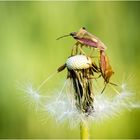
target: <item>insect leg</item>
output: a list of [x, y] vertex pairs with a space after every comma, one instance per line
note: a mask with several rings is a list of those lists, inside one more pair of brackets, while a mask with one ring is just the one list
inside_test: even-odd
[[75, 55], [75, 52], [76, 46], [74, 45], [71, 52], [71, 56]]
[[71, 56], [76, 55], [78, 52], [78, 46], [79, 44], [80, 43], [76, 42], [73, 47], [71, 52]]
[[110, 82], [108, 83], [115, 86], [119, 86], [117, 84]]
[[118, 94], [120, 94], [120, 92], [110, 84], [109, 84], [112, 89]]
[[80, 44], [79, 47], [80, 54], [86, 55], [87, 54], [83, 51], [82, 46], [84, 45]]
[[103, 93], [107, 85], [107, 82], [106, 82], [103, 89], [102, 88], [101, 95]]
[[66, 64], [64, 64], [58, 68], [57, 71], [57, 72], [61, 72], [62, 71], [66, 68]]

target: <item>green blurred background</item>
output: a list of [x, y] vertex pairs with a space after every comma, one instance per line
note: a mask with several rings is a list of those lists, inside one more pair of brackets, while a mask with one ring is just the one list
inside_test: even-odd
[[[56, 38], [64, 34], [74, 31], [78, 31], [80, 27], [85, 26], [87, 30], [96, 35], [108, 46], [107, 54], [110, 58], [111, 63], [116, 75], [112, 76], [113, 81], [121, 81], [124, 75], [126, 77], [133, 77], [128, 81], [132, 88], [137, 94], [137, 98], [140, 99], [139, 87], [140, 81], [140, 71], [139, 73], [140, 64], [140, 2], [73, 2], [48, 2], [0, 2], [0, 138], [79, 138], [79, 128], [70, 129], [68, 123], [59, 124], [55, 122], [55, 118], [48, 118], [47, 114], [36, 113], [33, 109], [29, 108], [27, 104], [24, 103], [24, 94], [19, 90], [18, 90], [16, 85], [17, 81], [24, 83], [29, 80], [34, 82], [36, 87], [44, 78], [52, 73], [61, 65], [62, 65], [70, 54], [70, 51], [75, 41], [70, 37], [57, 41]], [[136, 109], [131, 112], [127, 111], [118, 118], [112, 118], [104, 122], [92, 125], [91, 130], [91, 138], [140, 138], [140, 111]], [[48, 82], [48, 85], [43, 88], [43, 91], [48, 91], [47, 94], [51, 94], [51, 91], [59, 90], [62, 86], [66, 76], [66, 70]], [[41, 123], [46, 117], [46, 123]]]

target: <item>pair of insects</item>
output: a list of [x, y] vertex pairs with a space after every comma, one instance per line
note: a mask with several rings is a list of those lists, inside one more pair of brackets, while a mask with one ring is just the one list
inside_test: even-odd
[[[68, 35], [64, 35], [64, 36], [57, 38], [59, 39], [67, 36], [71, 36], [77, 41], [74, 46], [71, 53], [72, 56], [78, 54], [78, 52], [79, 50], [81, 55], [82, 54], [86, 55], [82, 48], [82, 47], [86, 46], [84, 47], [97, 48], [99, 51], [99, 55], [100, 57], [99, 62], [99, 66], [95, 65], [97, 64], [92, 64], [94, 67], [95, 72], [100, 73], [100, 76], [98, 77], [102, 76], [104, 80], [105, 84], [105, 85], [102, 91], [103, 92], [106, 87], [106, 86], [108, 83], [111, 84], [116, 85], [110, 82], [110, 78], [114, 72], [113, 71], [108, 58], [105, 51], [106, 51], [107, 47], [105, 45], [99, 38], [94, 35], [90, 33], [83, 27], [84, 28], [82, 28], [77, 32], [73, 32]], [[66, 66], [66, 64], [64, 65], [57, 70], [59, 71], [63, 70]], [[91, 54], [92, 56], [92, 53]]]

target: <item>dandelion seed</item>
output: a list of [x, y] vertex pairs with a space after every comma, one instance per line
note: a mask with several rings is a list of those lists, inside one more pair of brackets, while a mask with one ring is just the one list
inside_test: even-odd
[[121, 87], [123, 91], [124, 90], [126, 89], [126, 83], [122, 83]]
[[47, 96], [43, 96], [41, 95], [39, 90], [34, 88], [32, 83], [30, 82], [29, 84], [29, 82], [25, 84], [19, 84], [21, 85], [17, 87], [22, 91], [26, 93], [26, 95], [24, 97], [26, 103], [28, 103], [31, 108], [33, 107], [37, 111], [42, 108], [44, 101], [45, 100], [49, 97]]
[[31, 107], [33, 107], [37, 110], [36, 111], [39, 109], [41, 102], [40, 103], [41, 99], [41, 96], [39, 92], [35, 89], [34, 89], [32, 84], [28, 85], [24, 88], [25, 93], [26, 92], [27, 93], [26, 98]]
[[51, 75], [41, 82], [42, 83], [38, 86], [37, 90], [39, 91], [40, 88], [50, 79], [56, 74], [58, 73], [56, 72], [52, 73]]

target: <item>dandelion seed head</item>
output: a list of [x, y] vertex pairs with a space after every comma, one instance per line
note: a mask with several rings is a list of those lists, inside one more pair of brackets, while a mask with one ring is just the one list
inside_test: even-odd
[[[61, 123], [65, 121], [69, 122], [69, 126], [72, 128], [78, 126], [81, 121], [96, 122], [98, 123], [104, 121], [113, 117], [118, 117], [122, 112], [126, 110], [131, 111], [131, 110], [136, 108], [140, 108], [140, 103], [136, 101], [135, 94], [127, 89], [127, 85], [126, 83], [122, 83], [120, 92], [118, 93], [111, 92], [110, 94], [101, 94], [100, 92], [96, 91], [94, 93], [93, 109], [88, 113], [84, 113], [78, 110], [76, 106], [76, 102], [74, 94], [74, 90], [68, 89], [66, 88], [70, 87], [71, 82], [70, 81], [68, 82], [66, 81], [63, 86], [61, 91], [51, 95], [52, 96], [47, 97], [47, 101], [46, 99], [44, 103], [42, 100], [43, 98], [44, 100], [44, 96], [41, 96], [40, 92], [37, 88], [36, 90], [31, 83], [23, 87], [22, 90], [27, 93], [26, 98], [27, 99], [29, 104], [35, 107], [36, 110], [40, 109], [46, 112], [51, 117], [55, 118], [56, 122]], [[66, 91], [63, 90], [67, 89], [66, 90]], [[107, 95], [112, 95], [110, 96]]]
[[135, 108], [140, 108], [140, 103], [135, 101], [135, 97], [133, 93], [127, 91], [123, 91], [119, 94], [117, 94], [111, 93], [115, 95], [112, 97], [110, 97], [104, 94], [96, 93], [95, 95], [93, 104], [94, 108], [90, 114], [83, 113], [79, 112], [75, 105], [75, 103], [74, 99], [72, 100], [71, 101], [65, 93], [63, 93], [63, 97], [59, 98], [59, 100], [57, 100], [57, 97], [53, 97], [50, 102], [46, 104], [46, 111], [50, 113], [56, 120], [58, 122], [62, 122], [66, 120], [69, 122], [70, 126], [70, 127], [74, 127], [78, 125], [81, 121], [81, 120], [83, 121], [90, 120], [88, 121], [100, 122], [104, 121], [113, 117], [118, 117], [123, 111], [127, 110], [129, 111]]

